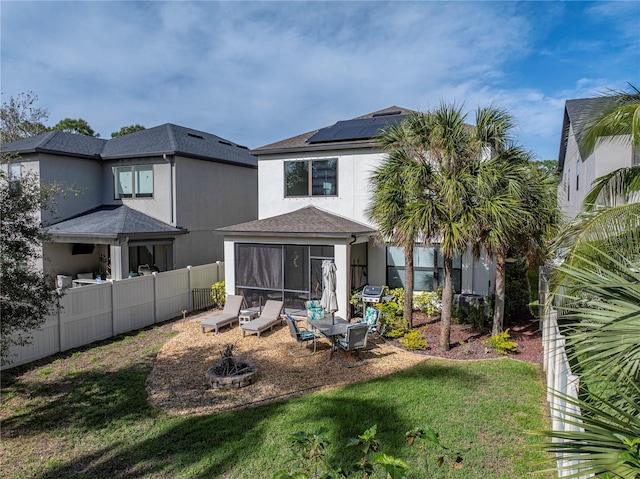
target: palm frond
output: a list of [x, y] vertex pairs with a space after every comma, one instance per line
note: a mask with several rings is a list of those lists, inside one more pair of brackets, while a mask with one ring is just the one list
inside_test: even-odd
[[579, 478], [594, 475], [598, 477], [614, 477], [628, 479], [637, 479], [640, 474], [640, 419], [640, 404], [637, 400], [640, 396], [640, 389], [636, 384], [631, 395], [619, 390], [612, 391], [627, 407], [621, 408], [610, 402], [607, 397], [597, 396], [595, 401], [584, 401], [556, 391], [553, 395], [572, 407], [552, 412], [559, 414], [564, 424], [572, 430], [558, 431], [551, 430], [541, 431], [533, 431], [533, 434], [544, 436], [550, 440], [544, 447], [548, 452], [560, 455], [565, 462], [563, 478]]
[[625, 168], [620, 168], [600, 177], [594, 181], [592, 188], [585, 198], [584, 203], [584, 211], [591, 211], [599, 206], [614, 206], [620, 203], [628, 203], [633, 195], [640, 192], [640, 166]]

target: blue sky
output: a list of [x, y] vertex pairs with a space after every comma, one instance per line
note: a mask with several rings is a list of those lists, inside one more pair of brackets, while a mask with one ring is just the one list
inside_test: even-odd
[[444, 101], [464, 106], [472, 123], [475, 108], [492, 104], [508, 109], [517, 119], [519, 141], [540, 159], [555, 159], [558, 152], [564, 100], [594, 96], [610, 88], [623, 89], [628, 81], [640, 87], [640, 1], [594, 2], [381, 2], [274, 2], [56, 2], [1, 1], [1, 85], [3, 102], [22, 92], [33, 91], [50, 114], [49, 126], [66, 117], [85, 119], [104, 139], [125, 125], [138, 123], [150, 127], [169, 122], [213, 133], [227, 139], [254, 148], [393, 105], [424, 111]]

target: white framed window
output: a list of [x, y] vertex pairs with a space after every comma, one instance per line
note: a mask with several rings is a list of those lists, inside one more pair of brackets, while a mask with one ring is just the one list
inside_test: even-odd
[[149, 198], [153, 197], [153, 165], [138, 165], [136, 166], [114, 167], [114, 195], [115, 199], [128, 198]]
[[633, 166], [640, 166], [640, 145], [634, 145], [633, 148]]
[[331, 196], [337, 196], [337, 177], [338, 161], [335, 157], [331, 159], [313, 160], [306, 160], [284, 161], [285, 197]]
[[579, 190], [579, 186], [580, 170], [580, 161], [579, 158], [576, 162], [576, 190]]
[[22, 168], [20, 163], [10, 163], [8, 166], [8, 178], [10, 182], [15, 181], [21, 180]]

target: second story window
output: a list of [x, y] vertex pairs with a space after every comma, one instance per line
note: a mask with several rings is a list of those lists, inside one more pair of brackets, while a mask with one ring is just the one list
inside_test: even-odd
[[285, 197], [328, 196], [337, 196], [337, 167], [338, 163], [337, 159], [321, 160], [287, 161], [284, 164], [285, 190]]
[[114, 167], [114, 193], [115, 199], [128, 198], [149, 198], [153, 197], [153, 165], [140, 165], [136, 166]]
[[580, 160], [577, 160], [576, 163], [576, 190], [579, 190], [580, 169]]

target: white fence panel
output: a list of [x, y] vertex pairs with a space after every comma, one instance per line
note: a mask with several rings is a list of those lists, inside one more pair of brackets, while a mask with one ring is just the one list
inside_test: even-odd
[[113, 283], [113, 319], [114, 329], [113, 334], [116, 335], [151, 325], [155, 323], [155, 277], [152, 275], [131, 278], [121, 281], [117, 281]]
[[[572, 373], [565, 348], [565, 338], [560, 334], [557, 319], [557, 312], [552, 310], [546, 313], [543, 323], [543, 337], [544, 355], [543, 366], [546, 372], [547, 392], [547, 398], [551, 411], [552, 429], [559, 432], [568, 431], [578, 431], [582, 429], [578, 426], [567, 424], [562, 420], [571, 417], [567, 414], [580, 414], [580, 409], [573, 404], [567, 402], [563, 395], [576, 399], [579, 392], [579, 377]], [[558, 477], [566, 477], [576, 473], [577, 469], [570, 469], [576, 465], [576, 461], [568, 461], [562, 454], [557, 454]]]
[[170, 271], [156, 274], [155, 288], [156, 304], [156, 322], [161, 322], [175, 317], [181, 315], [183, 310], [188, 311], [190, 308], [190, 302], [191, 290], [189, 286], [189, 269], [182, 269], [180, 270]]
[[215, 282], [224, 281], [224, 271], [225, 263], [220, 261], [212, 264], [196, 266], [191, 267], [191, 289], [200, 288], [210, 288]]
[[180, 316], [184, 310], [192, 311], [192, 290], [198, 288], [210, 288], [212, 284], [224, 280], [224, 261], [198, 266], [117, 281], [67, 289], [60, 299], [60, 307], [50, 315], [39, 329], [29, 333], [33, 339], [30, 345], [10, 348], [8, 359], [12, 361], [9, 367], [18, 366], [53, 354], [144, 327]]
[[60, 300], [60, 334], [61, 342], [59, 350], [63, 351], [77, 347], [96, 341], [112, 337], [112, 283], [86, 286], [79, 288], [71, 288]]
[[57, 311], [53, 311], [55, 312], [47, 317], [45, 322], [38, 330], [30, 331], [29, 336], [33, 338], [30, 344], [18, 347], [14, 346], [10, 347], [7, 357], [12, 362], [10, 366], [23, 364], [47, 357], [60, 351], [59, 320]]

